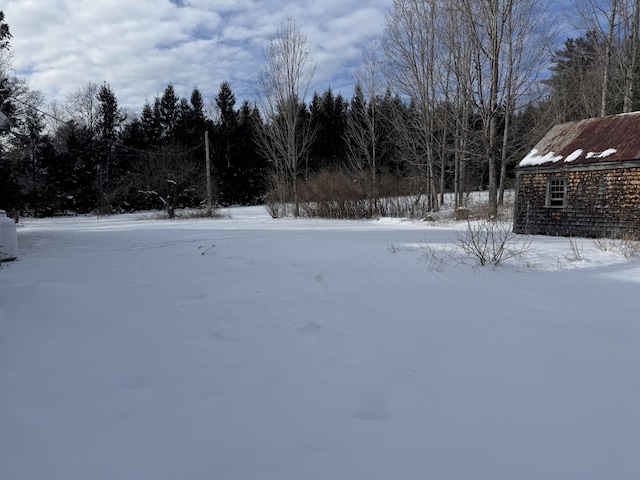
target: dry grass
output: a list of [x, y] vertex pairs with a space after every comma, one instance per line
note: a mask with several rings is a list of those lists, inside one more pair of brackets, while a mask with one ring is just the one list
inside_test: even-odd
[[579, 262], [585, 260], [584, 255], [583, 246], [579, 245], [572, 237], [569, 237], [569, 243], [570, 251], [567, 256], [567, 260], [571, 262]]
[[630, 235], [624, 235], [618, 238], [599, 238], [592, 240], [596, 248], [603, 252], [608, 252], [620, 254], [630, 261], [637, 260], [640, 256], [640, 240]]

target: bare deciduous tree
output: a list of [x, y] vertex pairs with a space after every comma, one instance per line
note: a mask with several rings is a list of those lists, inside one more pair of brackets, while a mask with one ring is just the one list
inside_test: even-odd
[[632, 7], [627, 10], [629, 14], [626, 21], [628, 32], [625, 50], [625, 83], [623, 107], [623, 113], [633, 112], [634, 106], [635, 83], [637, 76], [636, 72], [639, 49], [639, 45], [638, 40], [640, 24], [640, 0], [632, 0]]
[[501, 75], [501, 62], [506, 39], [506, 24], [505, 19], [510, 16], [510, 11], [513, 5], [513, 0], [488, 0], [484, 2], [475, 2], [471, 0], [461, 0], [461, 6], [463, 10], [466, 24], [466, 30], [473, 42], [474, 57], [474, 67], [478, 73], [477, 77], [475, 101], [478, 113], [482, 120], [484, 143], [488, 174], [488, 200], [489, 216], [497, 217], [497, 182], [496, 167], [498, 163], [498, 151], [499, 141], [498, 122], [500, 113]]
[[66, 96], [64, 108], [66, 114], [69, 119], [76, 121], [79, 125], [91, 130], [95, 129], [98, 109], [98, 100], [97, 96], [99, 89], [98, 85], [94, 82], [87, 82], [82, 84]]
[[370, 188], [372, 215], [378, 215], [378, 201], [377, 174], [379, 166], [379, 160], [382, 153], [381, 137], [382, 133], [379, 119], [381, 114], [378, 110], [378, 104], [384, 92], [384, 80], [382, 74], [382, 65], [378, 56], [377, 46], [369, 45], [363, 52], [362, 63], [355, 75], [357, 81], [354, 96], [349, 113], [345, 134], [345, 141], [347, 153], [352, 165], [357, 172], [365, 173], [369, 176]]
[[315, 133], [311, 124], [307, 122], [305, 100], [310, 88], [315, 70], [311, 57], [309, 45], [306, 35], [299, 30], [292, 19], [281, 25], [274, 38], [269, 42], [264, 51], [264, 64], [258, 78], [258, 91], [259, 105], [266, 120], [258, 135], [257, 142], [263, 156], [272, 163], [274, 187], [279, 202], [285, 202], [291, 198], [295, 206], [294, 215], [299, 217], [299, 208], [297, 183], [300, 166], [308, 155]]
[[545, 14], [546, 3], [533, 0], [395, 0], [388, 16], [383, 44], [388, 68], [388, 77], [401, 95], [410, 100], [410, 119], [402, 119], [399, 137], [407, 139], [409, 156], [423, 166], [427, 178], [426, 189], [432, 209], [438, 209], [435, 181], [439, 180], [440, 202], [444, 200], [445, 176], [452, 156], [455, 167], [456, 205], [462, 204], [463, 167], [470, 154], [470, 119], [475, 118], [482, 129], [479, 135], [489, 191], [489, 215], [496, 216], [498, 203], [498, 166], [501, 174], [501, 193], [504, 189], [512, 118], [517, 109], [522, 107], [547, 58], [549, 29], [543, 22], [548, 18]]
[[469, 146], [472, 142], [469, 123], [473, 109], [473, 86], [476, 82], [476, 70], [472, 69], [473, 59], [472, 45], [468, 36], [460, 34], [460, 26], [462, 22], [462, 15], [460, 10], [455, 4], [448, 4], [445, 11], [446, 17], [443, 30], [444, 40], [448, 54], [447, 71], [448, 75], [445, 80], [447, 84], [445, 101], [451, 104], [453, 113], [452, 123], [453, 139], [452, 143], [454, 162], [454, 205], [456, 209], [465, 206], [466, 176], [466, 167], [471, 158], [471, 150]]
[[498, 193], [498, 206], [503, 204], [508, 165], [511, 160], [508, 155], [513, 123], [513, 118], [517, 110], [531, 104], [540, 99], [540, 91], [536, 88], [539, 84], [540, 76], [545, 70], [547, 64], [550, 49], [555, 39], [555, 33], [549, 28], [544, 19], [549, 4], [543, 1], [521, 0], [514, 2], [506, 19], [505, 31], [507, 40], [502, 77], [504, 81], [499, 101], [503, 105], [504, 113], [504, 121], [500, 163], [500, 169]]
[[437, 67], [437, 32], [439, 32], [438, 15], [442, 2], [438, 0], [394, 0], [392, 8], [387, 17], [384, 37], [382, 44], [386, 62], [386, 76], [401, 95], [411, 99], [413, 115], [409, 118], [398, 117], [400, 121], [395, 122], [398, 130], [398, 138], [406, 140], [404, 147], [406, 160], [420, 171], [425, 176], [424, 191], [428, 198], [429, 209], [438, 211], [438, 203], [435, 178], [435, 152], [434, 131], [435, 127], [434, 108], [437, 96], [435, 79]]
[[199, 171], [190, 156], [190, 152], [186, 152], [175, 146], [166, 146], [144, 154], [138, 161], [131, 177], [138, 193], [145, 195], [160, 203], [170, 219], [174, 217], [181, 198], [194, 197], [198, 195], [198, 187]]
[[[497, 166], [501, 164], [505, 166], [502, 178], [506, 175], [506, 153], [511, 118], [513, 113], [536, 80], [545, 57], [549, 32], [539, 22], [545, 18], [546, 3], [533, 0], [488, 0], [480, 3], [470, 0], [459, 0], [464, 20], [464, 34], [468, 34], [472, 42], [473, 57], [476, 74], [474, 101], [476, 110], [482, 121], [485, 156], [488, 174], [488, 204], [490, 216], [497, 216], [498, 199]], [[504, 119], [501, 133], [499, 122]]]
[[640, 24], [640, 0], [573, 0], [573, 6], [578, 14], [573, 23], [576, 28], [587, 32], [587, 38], [592, 40], [597, 58], [592, 62], [598, 69], [599, 116], [618, 113], [621, 105], [623, 112], [631, 112], [634, 108], [635, 85], [637, 81], [638, 39]]
[[618, 0], [612, 0], [611, 5], [611, 9], [608, 16], [607, 29], [605, 40], [605, 52], [603, 66], [603, 74], [601, 100], [601, 107], [600, 116], [605, 116], [607, 113], [607, 101], [609, 86], [611, 63], [611, 59], [613, 52], [613, 42], [616, 26], [616, 16], [618, 12]]

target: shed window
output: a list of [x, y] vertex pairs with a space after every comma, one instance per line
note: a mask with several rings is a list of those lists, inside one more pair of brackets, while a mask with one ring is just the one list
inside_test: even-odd
[[546, 205], [549, 207], [564, 207], [566, 200], [567, 183], [566, 178], [553, 177], [549, 179], [547, 193], [547, 201]]

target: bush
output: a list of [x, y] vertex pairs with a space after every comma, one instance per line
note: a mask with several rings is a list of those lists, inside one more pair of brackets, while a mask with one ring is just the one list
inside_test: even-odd
[[486, 219], [474, 222], [467, 221], [467, 228], [457, 234], [454, 243], [464, 254], [469, 256], [481, 266], [490, 265], [496, 266], [505, 261], [523, 255], [531, 249], [531, 239], [527, 237], [521, 237], [513, 232], [511, 223], [503, 220], [491, 220]]
[[[424, 196], [410, 194], [411, 188], [414, 184], [406, 179], [401, 179], [389, 174], [381, 174], [377, 176], [375, 194], [369, 177], [361, 175], [351, 175], [342, 171], [323, 171], [305, 181], [300, 183], [298, 195], [302, 216], [321, 218], [346, 219], [376, 218], [383, 217], [424, 218], [429, 212], [427, 200]], [[269, 209], [275, 210], [277, 205], [269, 205]]]
[[311, 217], [343, 219], [364, 218], [371, 218], [374, 214], [371, 201], [367, 199], [360, 183], [343, 172], [333, 172], [323, 171], [301, 184], [298, 197], [301, 203], [301, 215]]
[[593, 241], [596, 248], [604, 252], [611, 252], [621, 254], [628, 260], [636, 260], [640, 255], [640, 241], [636, 238], [630, 235], [626, 235], [618, 238], [598, 238]]

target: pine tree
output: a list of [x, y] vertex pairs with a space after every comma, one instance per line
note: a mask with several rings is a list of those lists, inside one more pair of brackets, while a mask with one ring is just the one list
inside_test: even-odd
[[267, 164], [263, 157], [258, 153], [255, 142], [256, 131], [260, 128], [262, 120], [258, 109], [250, 106], [249, 102], [245, 100], [238, 111], [238, 128], [235, 147], [237, 162], [240, 166], [240, 173], [237, 179], [238, 185], [238, 203], [249, 205], [258, 204], [263, 201], [266, 190], [266, 180]]
[[220, 201], [224, 206], [241, 202], [241, 194], [237, 185], [241, 179], [240, 165], [236, 163], [236, 137], [238, 125], [238, 114], [234, 107], [236, 100], [229, 83], [225, 81], [221, 84], [219, 92], [215, 99], [219, 114], [219, 119], [214, 129], [215, 145], [215, 167], [219, 176]]
[[161, 133], [162, 133], [159, 115], [159, 101], [156, 97], [153, 108], [147, 100], [143, 107], [140, 120], [142, 133], [144, 141], [144, 149], [160, 145]]
[[10, 101], [10, 95], [11, 91], [10, 87], [9, 68], [9, 57], [3, 54], [3, 51], [8, 51], [10, 46], [9, 42], [11, 35], [9, 27], [4, 20], [4, 14], [2, 10], [0, 10], [0, 107], [5, 114], [11, 117], [13, 113], [13, 107]]
[[9, 41], [12, 36], [8, 25], [5, 21], [5, 16], [4, 12], [0, 9], [0, 50], [9, 50]]
[[201, 139], [203, 134], [207, 127], [207, 119], [204, 110], [204, 101], [200, 91], [197, 87], [194, 88], [190, 97], [191, 111], [191, 115], [189, 127], [190, 133], [192, 136]]
[[105, 82], [100, 88], [97, 95], [98, 103], [98, 116], [97, 125], [99, 138], [111, 142], [115, 141], [117, 137], [117, 131], [121, 124], [122, 119], [115, 94], [108, 83]]
[[175, 141], [176, 137], [179, 117], [179, 106], [180, 98], [178, 97], [172, 84], [169, 84], [165, 89], [162, 96], [157, 104], [158, 106], [158, 112], [161, 129], [161, 137], [166, 142], [170, 142]]
[[102, 212], [107, 213], [112, 210], [114, 200], [118, 194], [117, 187], [120, 177], [124, 174], [121, 170], [124, 166], [119, 160], [116, 142], [119, 140], [119, 132], [122, 122], [122, 117], [115, 94], [109, 85], [105, 82], [100, 88], [97, 95], [98, 105], [97, 133], [100, 152], [96, 175], [101, 198], [99, 207]]
[[601, 94], [602, 82], [600, 69], [598, 65], [599, 52], [603, 47], [595, 31], [590, 31], [584, 36], [576, 39], [570, 38], [565, 41], [564, 48], [555, 52], [554, 59], [554, 64], [551, 69], [553, 75], [545, 82], [550, 88], [549, 103], [554, 106], [557, 117], [555, 122], [565, 122], [598, 116], [601, 105]]
[[28, 210], [37, 215], [46, 213], [45, 206], [49, 200], [49, 190], [47, 175], [47, 161], [51, 154], [52, 147], [49, 138], [44, 134], [45, 130], [44, 117], [38, 107], [43, 103], [43, 98], [40, 94], [32, 93], [30, 97], [31, 105], [24, 108], [19, 120], [14, 125], [14, 134], [9, 139], [10, 150], [7, 155], [8, 162], [7, 166], [14, 181], [14, 202], [9, 204], [20, 210]]
[[187, 148], [192, 145], [196, 145], [199, 140], [198, 138], [193, 138], [197, 135], [192, 127], [193, 115], [193, 109], [186, 98], [181, 98], [178, 103], [177, 112], [178, 112], [176, 126], [173, 136], [177, 144]]

